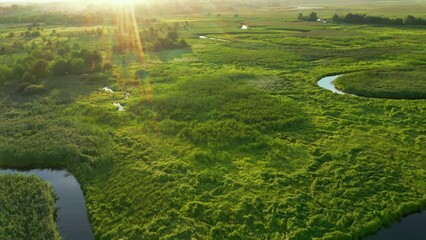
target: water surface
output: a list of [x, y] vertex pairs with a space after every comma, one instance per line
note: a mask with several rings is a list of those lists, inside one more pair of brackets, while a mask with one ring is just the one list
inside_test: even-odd
[[347, 94], [341, 91], [336, 88], [333, 82], [339, 77], [343, 75], [334, 75], [336, 76], [331, 76], [325, 77], [318, 81], [317, 84], [321, 87], [323, 88], [331, 91], [338, 94]]
[[378, 232], [374, 235], [364, 238], [364, 240], [401, 240], [405, 239], [410, 240], [426, 240], [426, 211], [422, 211], [424, 212], [412, 214], [403, 218], [401, 221], [392, 225], [388, 228], [383, 228]]

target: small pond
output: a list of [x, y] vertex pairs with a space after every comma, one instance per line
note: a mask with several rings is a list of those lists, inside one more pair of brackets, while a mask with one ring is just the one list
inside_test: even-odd
[[59, 231], [64, 240], [94, 240], [94, 235], [87, 214], [86, 204], [84, 196], [79, 184], [73, 175], [66, 171], [62, 170], [46, 170], [36, 169], [28, 171], [8, 170], [0, 170], [0, 174], [14, 174], [35, 175], [50, 183], [53, 187], [58, 199], [56, 202], [58, 208], [56, 222]]

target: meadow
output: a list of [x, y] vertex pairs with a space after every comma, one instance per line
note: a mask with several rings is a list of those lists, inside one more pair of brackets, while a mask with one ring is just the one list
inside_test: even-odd
[[[334, 94], [318, 87], [316, 83], [321, 77], [336, 74], [394, 69], [416, 68], [420, 76], [426, 64], [426, 33], [423, 26], [358, 25], [297, 21], [299, 10], [272, 7], [260, 9], [243, 8], [238, 10], [163, 16], [152, 27], [163, 24], [177, 27], [178, 43], [182, 38], [190, 47], [154, 51], [148, 48], [143, 52], [113, 51], [117, 38], [112, 34], [83, 34], [101, 26], [51, 25], [41, 22], [40, 37], [31, 38], [19, 35], [29, 27], [21, 22], [0, 24], [0, 46], [6, 45], [8, 53], [0, 55], [1, 72], [12, 75], [14, 63], [32, 55], [39, 48], [51, 53], [45, 72], [39, 77], [29, 79], [17, 76], [3, 78], [0, 93], [0, 167], [35, 167], [66, 168], [77, 177], [85, 194], [89, 216], [97, 239], [360, 239], [396, 222], [404, 216], [423, 209], [426, 205], [426, 139], [425, 100], [376, 99]], [[83, 58], [69, 51], [60, 57], [59, 48], [72, 48], [75, 43], [91, 52], [98, 52], [103, 60], [84, 73], [55, 74], [52, 70], [57, 59]], [[424, 3], [408, 6], [402, 3], [389, 6], [389, 17], [402, 17], [408, 14], [401, 9], [426, 9]], [[349, 12], [350, 4], [342, 10], [329, 6], [317, 12], [330, 18], [338, 11]], [[357, 11], [382, 14], [375, 6], [357, 6]], [[142, 23], [151, 24], [138, 17], [140, 31], [149, 30]], [[22, 43], [13, 48], [9, 34], [14, 31], [13, 39]], [[118, 100], [125, 108], [120, 113], [114, 103]], [[106, 62], [110, 63], [109, 69], [94, 68]], [[198, 36], [205, 36], [226, 40], [203, 39]], [[114, 92], [103, 91], [102, 87], [110, 87]], [[104, 29], [113, 29], [115, 25], [106, 25]], [[247, 30], [240, 29], [242, 24], [249, 26]], [[167, 38], [160, 30], [159, 38]], [[128, 100], [123, 93], [130, 93]]]
[[423, 66], [419, 68], [397, 69], [392, 69], [374, 70], [349, 74], [341, 77], [336, 80], [336, 86], [340, 89], [348, 93], [366, 97], [384, 98], [393, 99], [426, 99], [426, 78], [424, 74]]

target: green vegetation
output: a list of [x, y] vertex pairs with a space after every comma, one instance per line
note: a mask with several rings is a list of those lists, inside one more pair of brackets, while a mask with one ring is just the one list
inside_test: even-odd
[[56, 229], [54, 218], [55, 210], [55, 198], [53, 190], [51, 186], [35, 176], [28, 177], [20, 175], [4, 175], [0, 174], [0, 227], [0, 237], [5, 240], [26, 239], [42, 240], [49, 239], [55, 240], [60, 238], [59, 234]]
[[[355, 14], [349, 13], [344, 16], [336, 14], [332, 17], [331, 21], [338, 23], [361, 24], [373, 24], [396, 25], [426, 25], [426, 19], [421, 18], [419, 17], [417, 18], [411, 15], [409, 15], [403, 19], [398, 17], [393, 19], [386, 17], [373, 16], [369, 16], [366, 14]], [[313, 22], [320, 21], [317, 12], [311, 12], [308, 16], [304, 16], [303, 13], [299, 13], [298, 20], [310, 21]]]
[[372, 16], [368, 16], [365, 14], [355, 14], [349, 13], [345, 16], [340, 16], [336, 14], [333, 16], [332, 20], [335, 22], [339, 22], [355, 24], [379, 24], [402, 25], [426, 25], [426, 19], [418, 18], [415, 17], [411, 15], [408, 15], [405, 19], [399, 18], [392, 19], [385, 17]]
[[[161, 21], [146, 21], [145, 7], [135, 7], [139, 31], [125, 30], [121, 36], [114, 22], [118, 13], [108, 9], [88, 9], [86, 14], [105, 17], [102, 26], [78, 23], [53, 25], [46, 21], [33, 21], [39, 25], [41, 36], [36, 38], [21, 37], [20, 32], [26, 31], [33, 20], [22, 22], [31, 14], [21, 9], [6, 16], [9, 21], [0, 23], [0, 49], [4, 45], [6, 54], [0, 55], [0, 167], [48, 167], [67, 168], [77, 177], [85, 193], [90, 219], [97, 239], [359, 239], [395, 222], [410, 213], [423, 209], [426, 205], [426, 144], [425, 101], [360, 98], [332, 93], [317, 87], [316, 82], [323, 76], [351, 72], [383, 71], [387, 69], [416, 68], [419, 75], [426, 62], [426, 33], [422, 26], [403, 27], [341, 24], [294, 21], [297, 13], [292, 7], [263, 6], [264, 1], [255, 1], [249, 6], [231, 1], [217, 1], [226, 5], [205, 11], [196, 3], [187, 8], [153, 7], [150, 13], [162, 13]], [[166, 38], [175, 38], [177, 43], [184, 39], [192, 48], [153, 49], [151, 44]], [[403, 17], [420, 7], [410, 5], [400, 12], [400, 4], [389, 10], [393, 17]], [[90, 71], [92, 64], [80, 55], [81, 51], [102, 57], [102, 65], [95, 64], [97, 71]], [[317, 12], [322, 16], [331, 17], [339, 10], [331, 7]], [[127, 38], [131, 33], [133, 40], [140, 36], [142, 48]], [[151, 26], [158, 35], [152, 40], [148, 40]], [[112, 104], [119, 101], [126, 110], [121, 112]], [[80, 19], [80, 13], [67, 13], [70, 19]], [[377, 12], [380, 7], [367, 9], [357, 6], [362, 11]], [[49, 57], [34, 57], [33, 45], [40, 56], [50, 53]], [[224, 40], [199, 39], [200, 35]], [[105, 86], [112, 88], [114, 93], [102, 91]], [[249, 26], [247, 30], [240, 29], [242, 24]]]
[[344, 92], [366, 97], [382, 98], [401, 99], [426, 99], [426, 79], [424, 66], [417, 68], [411, 68], [395, 70], [373, 70], [348, 74], [340, 77], [335, 82], [336, 86]]

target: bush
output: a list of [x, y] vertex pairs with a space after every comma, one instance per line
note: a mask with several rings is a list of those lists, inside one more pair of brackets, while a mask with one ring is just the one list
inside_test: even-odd
[[35, 76], [29, 72], [25, 72], [22, 77], [22, 81], [23, 80], [27, 82], [33, 82], [35, 80]]
[[107, 76], [105, 74], [101, 73], [97, 73], [93, 74], [90, 74], [88, 78], [86, 79], [86, 83], [89, 84], [93, 84], [97, 82], [105, 82], [103, 81], [107, 80]]
[[21, 83], [17, 86], [16, 93], [18, 93], [18, 94], [23, 92], [27, 87], [31, 86], [32, 85], [28, 82], [24, 82], [22, 83]]
[[71, 71], [71, 66], [68, 62], [63, 59], [59, 59], [54, 63], [52, 67], [52, 71], [54, 75], [66, 75], [70, 73]]
[[22, 78], [25, 73], [25, 68], [20, 64], [15, 64], [12, 70], [12, 75], [16, 78]]
[[35, 95], [42, 94], [46, 92], [46, 88], [42, 85], [30, 85], [24, 89], [21, 94], [25, 96], [30, 96]]
[[32, 75], [33, 74], [38, 78], [45, 76], [47, 74], [49, 63], [47, 61], [43, 60], [38, 60], [33, 67], [31, 71]]
[[87, 73], [88, 71], [88, 69], [83, 59], [81, 58], [73, 58], [72, 60], [71, 58], [70, 64], [71, 72], [74, 74], [80, 74]]
[[4, 65], [0, 65], [0, 82], [3, 82], [10, 78], [12, 75], [12, 70], [8, 67]]

